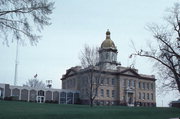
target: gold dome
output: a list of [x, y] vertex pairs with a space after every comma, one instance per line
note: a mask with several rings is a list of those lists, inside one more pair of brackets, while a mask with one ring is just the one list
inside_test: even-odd
[[110, 38], [110, 32], [111, 31], [107, 30], [106, 35], [106, 39], [102, 42], [101, 47], [102, 48], [112, 48], [116, 49], [116, 47], [114, 43]]

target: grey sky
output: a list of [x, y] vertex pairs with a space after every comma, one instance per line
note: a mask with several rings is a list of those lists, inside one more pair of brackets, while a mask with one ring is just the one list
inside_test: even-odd
[[[138, 48], [144, 48], [147, 46], [147, 42], [151, 42], [151, 34], [144, 28], [147, 24], [152, 22], [161, 23], [167, 7], [171, 7], [174, 2], [180, 2], [179, 0], [130, 0], [132, 1], [124, 0], [60, 0], [56, 0], [54, 12], [51, 16], [52, 20], [52, 25], [45, 28], [41, 35], [43, 36], [38, 45], [36, 46], [30, 46], [28, 40], [25, 45], [20, 47], [19, 52], [18, 82], [18, 86], [24, 84], [27, 80], [31, 78], [37, 73], [39, 79], [44, 81], [49, 80], [53, 80], [53, 88], [61, 88], [61, 84], [60, 79], [67, 69], [73, 66], [79, 65], [80, 63], [78, 58], [81, 50], [85, 44], [92, 46], [100, 46], [102, 42], [105, 38], [105, 33], [107, 29], [110, 29], [111, 34], [111, 38], [115, 43], [118, 49], [118, 59], [123, 66], [128, 66], [132, 61], [128, 59], [129, 54], [133, 52], [130, 41], [132, 40]], [[15, 50], [15, 42], [8, 47], [4, 45], [0, 44], [0, 52], [1, 56], [0, 61], [0, 83], [6, 83], [13, 84], [14, 76]], [[149, 74], [153, 74], [152, 69], [151, 63], [146, 63], [150, 61], [139, 57], [136, 61], [135, 67], [139, 69], [139, 73]], [[173, 98], [168, 98], [174, 96], [166, 96], [167, 98], [166, 100], [161, 97], [156, 101], [160, 107], [162, 104], [162, 99], [164, 100], [164, 104], [167, 105], [167, 102]]]

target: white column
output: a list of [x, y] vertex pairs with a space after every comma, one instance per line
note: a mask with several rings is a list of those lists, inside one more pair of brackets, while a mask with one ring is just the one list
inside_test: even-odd
[[73, 95], [73, 100], [72, 104], [74, 104], [74, 92]]
[[3, 100], [5, 97], [5, 87], [3, 90]]
[[28, 103], [30, 99], [30, 90], [28, 90]]
[[45, 92], [44, 95], [44, 103], [46, 99], [46, 91], [43, 92]]
[[18, 90], [20, 90], [19, 95], [19, 100], [21, 100], [21, 89]]
[[52, 93], [52, 99], [50, 100], [53, 100], [53, 90]]
[[38, 90], [36, 90], [36, 101], [38, 101]]
[[5, 87], [3, 90], [3, 100], [5, 97]]
[[67, 99], [67, 92], [66, 95], [66, 105], [68, 100]]
[[14, 89], [10, 89], [11, 91], [10, 92], [10, 96], [12, 96], [12, 90]]
[[59, 105], [61, 100], [60, 99], [61, 98], [60, 95], [61, 92], [59, 92], [59, 103]]

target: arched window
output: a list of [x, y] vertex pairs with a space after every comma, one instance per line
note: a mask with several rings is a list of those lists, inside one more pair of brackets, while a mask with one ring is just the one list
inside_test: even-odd
[[38, 90], [38, 96], [44, 96], [44, 91], [40, 90], [39, 92]]

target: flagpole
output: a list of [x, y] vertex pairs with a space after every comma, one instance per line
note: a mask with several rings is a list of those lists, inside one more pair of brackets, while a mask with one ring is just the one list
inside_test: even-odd
[[17, 39], [16, 52], [15, 66], [15, 70], [14, 79], [14, 85], [16, 86], [17, 85], [17, 81], [18, 71], [18, 58], [19, 44], [19, 40]]

